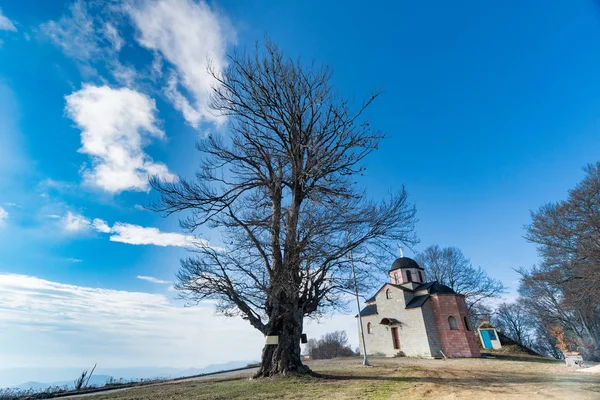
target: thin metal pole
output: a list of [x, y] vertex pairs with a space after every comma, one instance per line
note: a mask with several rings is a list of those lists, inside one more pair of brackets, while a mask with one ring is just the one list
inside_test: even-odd
[[352, 253], [350, 250], [350, 260], [352, 271], [354, 282], [356, 300], [358, 313], [358, 319], [360, 332], [362, 341], [363, 353], [364, 356], [363, 361], [363, 366], [370, 366], [369, 362], [368, 362], [366, 346], [361, 314], [358, 289], [356, 276]]

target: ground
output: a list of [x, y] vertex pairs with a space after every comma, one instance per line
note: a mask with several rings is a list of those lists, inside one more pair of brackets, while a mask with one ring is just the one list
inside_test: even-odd
[[600, 399], [600, 375], [579, 373], [565, 366], [564, 362], [535, 357], [498, 356], [493, 359], [463, 359], [433, 360], [402, 358], [375, 358], [371, 360], [374, 366], [369, 368], [361, 365], [362, 359], [352, 358], [308, 362], [309, 366], [323, 377], [277, 378], [250, 380], [247, 372], [220, 378], [187, 381], [155, 385], [96, 395], [92, 400], [136, 400], [159, 399], [177, 400], [190, 399], [400, 399], [524, 399]]

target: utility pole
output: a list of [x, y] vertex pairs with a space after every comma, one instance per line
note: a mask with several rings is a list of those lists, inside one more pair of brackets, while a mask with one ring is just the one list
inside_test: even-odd
[[354, 282], [355, 293], [357, 306], [359, 328], [362, 340], [363, 356], [364, 354], [363, 363], [364, 366], [370, 366], [369, 362], [368, 362], [366, 346], [362, 321], [360, 305], [358, 288], [357, 281], [352, 253], [350, 250], [350, 260], [352, 271]]

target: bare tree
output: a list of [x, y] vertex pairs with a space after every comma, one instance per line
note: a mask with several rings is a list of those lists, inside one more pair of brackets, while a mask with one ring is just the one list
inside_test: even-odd
[[586, 166], [584, 179], [569, 192], [567, 200], [542, 206], [538, 211], [532, 213], [532, 222], [527, 228], [526, 240], [536, 244], [542, 260], [540, 265], [529, 270], [520, 270], [522, 277], [520, 293], [528, 300], [527, 305], [544, 320], [560, 324], [567, 334], [573, 334], [578, 338], [579, 344], [587, 353], [588, 357], [600, 359], [600, 163]]
[[470, 316], [473, 327], [478, 327], [484, 322], [490, 322], [492, 318], [493, 313], [493, 309], [488, 305], [487, 305], [482, 302], [479, 302], [473, 305], [472, 305], [469, 311]]
[[533, 327], [533, 319], [526, 309], [520, 303], [502, 303], [496, 308], [492, 323], [507, 336], [523, 346], [530, 347], [531, 332]]
[[320, 340], [310, 339], [307, 344], [307, 351], [311, 359], [328, 359], [340, 357], [347, 357], [356, 355], [349, 346], [347, 335], [345, 331], [336, 331], [323, 335]]
[[383, 136], [362, 119], [363, 112], [377, 96], [372, 96], [354, 112], [349, 101], [338, 96], [331, 85], [332, 70], [285, 57], [277, 46], [267, 41], [264, 46], [257, 46], [254, 54], [236, 53], [229, 57], [229, 66], [222, 74], [212, 73], [219, 85], [215, 87], [210, 107], [217, 113], [228, 117], [229, 136], [212, 135], [200, 141], [197, 147], [202, 154], [201, 165], [194, 181], [182, 179], [175, 183], [161, 182], [153, 178], [150, 183], [162, 196], [153, 209], [168, 214], [185, 212], [180, 225], [192, 231], [203, 225], [218, 229], [223, 239], [220, 247], [212, 247], [199, 240], [193, 255], [182, 262], [176, 287], [188, 299], [194, 302], [209, 299], [217, 300], [217, 310], [226, 316], [240, 315], [266, 336], [278, 336], [278, 345], [264, 345], [259, 376], [309, 372], [300, 360], [300, 340], [304, 319], [344, 304], [340, 295], [351, 287], [349, 259], [351, 251], [362, 284], [368, 284], [378, 268], [390, 261], [396, 243], [411, 245], [417, 242], [414, 232], [415, 209], [408, 201], [404, 187], [381, 202], [369, 201], [357, 186], [356, 179], [365, 169], [360, 163], [375, 149]]
[[434, 280], [448, 286], [458, 293], [464, 295], [470, 312], [475, 311], [475, 307], [485, 300], [498, 297], [504, 292], [505, 288], [501, 282], [488, 276], [486, 272], [480, 267], [474, 267], [471, 263], [469, 259], [465, 257], [461, 250], [455, 247], [449, 247], [441, 248], [437, 245], [432, 245], [416, 255], [415, 260], [425, 269], [428, 280]]

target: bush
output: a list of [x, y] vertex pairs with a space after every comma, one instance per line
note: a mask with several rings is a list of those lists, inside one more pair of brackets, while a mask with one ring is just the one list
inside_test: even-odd
[[336, 331], [331, 333], [327, 333], [318, 340], [314, 339], [310, 339], [307, 344], [306, 351], [311, 358], [312, 359], [329, 359], [339, 357], [344, 357], [355, 356], [356, 354], [349, 346], [347, 335], [345, 331]]

